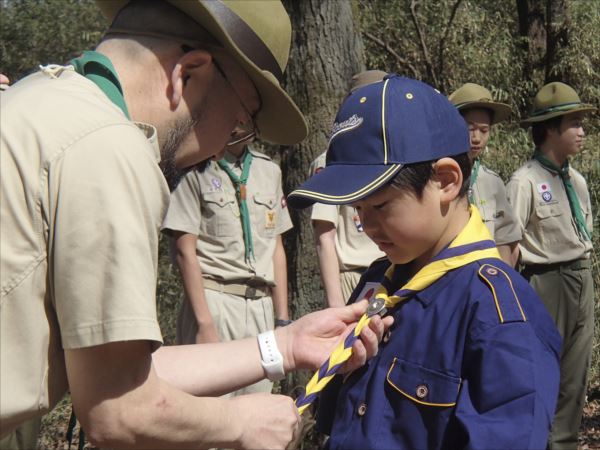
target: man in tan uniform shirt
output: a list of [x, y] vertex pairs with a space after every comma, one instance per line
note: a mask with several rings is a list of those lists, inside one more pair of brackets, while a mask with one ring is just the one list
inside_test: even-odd
[[471, 145], [469, 157], [473, 166], [471, 173], [469, 199], [479, 210], [484, 221], [496, 243], [502, 259], [513, 268], [518, 260], [518, 243], [521, 239], [521, 228], [508, 202], [504, 183], [500, 177], [481, 163], [479, 158], [486, 148], [492, 126], [507, 119], [512, 111], [509, 105], [493, 101], [490, 91], [482, 86], [472, 83], [466, 83], [449, 96], [449, 100], [456, 106], [468, 125]]
[[578, 435], [587, 388], [587, 375], [591, 358], [594, 325], [593, 288], [590, 259], [592, 248], [591, 238], [593, 223], [590, 198], [585, 178], [569, 165], [569, 157], [580, 151], [584, 138], [582, 123], [584, 116], [596, 108], [582, 103], [574, 90], [564, 83], [554, 82], [544, 86], [535, 97], [531, 116], [521, 122], [526, 126], [531, 126], [535, 149], [534, 156], [513, 174], [507, 186], [509, 199], [524, 230], [523, 238], [520, 244], [521, 262], [524, 267], [523, 274], [538, 293], [554, 320], [563, 338], [560, 391], [549, 443], [550, 449], [577, 449]]
[[[226, 341], [253, 336], [274, 328], [274, 316], [279, 324], [289, 324], [287, 289], [287, 263], [281, 235], [293, 227], [283, 195], [280, 168], [267, 156], [253, 149], [244, 142], [227, 148], [222, 161], [210, 161], [204, 168], [189, 172], [172, 194], [170, 206], [162, 228], [172, 236], [176, 263], [180, 267], [185, 293], [177, 324], [177, 339], [179, 344]], [[234, 177], [246, 182], [240, 185], [247, 205], [249, 231], [245, 229], [241, 200], [236, 193], [236, 184], [225, 169], [232, 170]], [[235, 395], [256, 392], [271, 392], [272, 382], [267, 379], [237, 391]], [[245, 236], [249, 232], [249, 243], [245, 246]], [[242, 178], [247, 164], [247, 178]]]
[[[343, 330], [363, 313], [365, 308], [323, 311], [316, 317], [301, 319], [276, 334], [268, 349], [281, 357], [273, 364], [262, 356], [256, 338], [221, 344], [161, 348], [161, 335], [156, 317], [155, 294], [159, 229], [168, 204], [169, 192], [163, 172], [174, 185], [179, 171], [212, 156], [228, 142], [254, 135], [259, 129], [267, 142], [291, 143], [303, 139], [307, 132], [304, 118], [276, 81], [287, 62], [291, 32], [289, 19], [279, 1], [255, 4], [189, 1], [156, 2], [101, 1], [100, 5], [113, 23], [101, 45], [64, 66], [50, 65], [15, 84], [1, 96], [0, 162], [0, 274], [0, 438], [23, 423], [50, 410], [69, 388], [75, 411], [91, 442], [101, 447], [285, 447], [298, 427], [298, 415], [291, 398], [266, 395], [222, 399], [209, 397], [250, 384], [276, 371], [319, 366]], [[381, 321], [362, 336], [365, 341], [349, 369], [374, 352], [383, 326]], [[235, 39], [254, 39], [254, 47], [240, 50]], [[246, 129], [244, 137], [232, 132], [236, 126]]]
[[[329, 205], [315, 202], [311, 210], [311, 216], [321, 276], [325, 292], [327, 307], [336, 307], [345, 305], [360, 279], [362, 273], [374, 260], [386, 256], [365, 233], [356, 210], [348, 205]], [[350, 82], [350, 93], [362, 86], [380, 81], [388, 74], [378, 70], [367, 70], [353, 76]], [[311, 164], [308, 176], [312, 176], [326, 166], [326, 152], [322, 152]]]

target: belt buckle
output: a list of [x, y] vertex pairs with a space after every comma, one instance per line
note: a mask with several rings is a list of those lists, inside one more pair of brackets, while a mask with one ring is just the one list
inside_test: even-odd
[[256, 297], [256, 289], [255, 287], [247, 286], [246, 289], [245, 295], [247, 298], [251, 298]]

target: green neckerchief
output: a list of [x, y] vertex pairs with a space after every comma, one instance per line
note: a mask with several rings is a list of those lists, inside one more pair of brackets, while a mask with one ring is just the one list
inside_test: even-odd
[[131, 119], [124, 99], [122, 88], [115, 69], [112, 63], [106, 56], [94, 51], [86, 51], [79, 57], [70, 61], [77, 73], [81, 74], [95, 83], [114, 104], [120, 108], [128, 119]]
[[242, 221], [242, 226], [244, 238], [245, 250], [245, 257], [246, 261], [255, 260], [254, 253], [250, 219], [246, 198], [246, 186], [248, 179], [251, 164], [253, 156], [247, 148], [242, 157], [242, 173], [240, 178], [235, 174], [227, 162], [223, 159], [216, 162], [228, 175], [234, 184]]
[[553, 172], [556, 172], [561, 178], [566, 191], [572, 216], [576, 223], [579, 232], [585, 240], [591, 240], [592, 235], [587, 228], [578, 197], [572, 183], [571, 182], [569, 172], [569, 163], [567, 159], [561, 168], [547, 158], [540, 152], [536, 150], [533, 157], [536, 160], [543, 166]]
[[473, 164], [469, 183], [469, 202], [470, 204], [474, 204], [474, 186], [476, 182], [478, 176], [478, 172], [480, 167], [480, 163], [479, 159], [476, 159]]

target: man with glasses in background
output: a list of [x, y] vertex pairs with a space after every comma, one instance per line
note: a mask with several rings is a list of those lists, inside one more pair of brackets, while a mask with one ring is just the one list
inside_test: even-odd
[[[289, 19], [280, 1], [248, 2], [185, 0], [103, 0], [97, 3], [112, 23], [98, 47], [65, 65], [49, 65], [16, 83], [1, 95], [0, 257], [0, 439], [23, 423], [50, 411], [69, 389], [75, 412], [91, 443], [102, 448], [284, 448], [298, 428], [298, 413], [290, 397], [258, 394], [225, 399], [212, 397], [299, 368], [318, 368], [345, 330], [365, 312], [366, 305], [319, 312], [300, 319], [263, 340], [253, 338], [217, 344], [162, 347], [155, 302], [159, 230], [169, 202], [169, 191], [187, 169], [213, 156], [228, 143], [237, 141], [236, 127], [260, 133], [263, 140], [286, 145], [301, 141], [308, 132], [303, 116], [279, 84], [288, 59], [291, 31]], [[377, 351], [377, 339], [383, 334], [383, 322], [377, 318], [363, 332], [348, 370], [352, 370]]]
[[[287, 266], [282, 234], [293, 227], [282, 190], [281, 169], [268, 156], [253, 149], [249, 144], [254, 138], [255, 129], [237, 129], [218, 160], [213, 160], [186, 174], [172, 194], [168, 212], [162, 229], [171, 236], [174, 263], [179, 267], [185, 293], [177, 324], [177, 344], [187, 344], [226, 341], [254, 336], [289, 324], [287, 289]], [[236, 391], [234, 396], [255, 392], [271, 392], [273, 381], [266, 379]]]

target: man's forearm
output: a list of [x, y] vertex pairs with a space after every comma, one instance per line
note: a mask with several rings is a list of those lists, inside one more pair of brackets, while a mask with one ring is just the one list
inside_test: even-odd
[[275, 315], [275, 319], [285, 320], [289, 320], [288, 294], [287, 283], [287, 261], [282, 241], [281, 234], [277, 238], [277, 242], [273, 257], [274, 273], [275, 286], [272, 290], [272, 297]]

